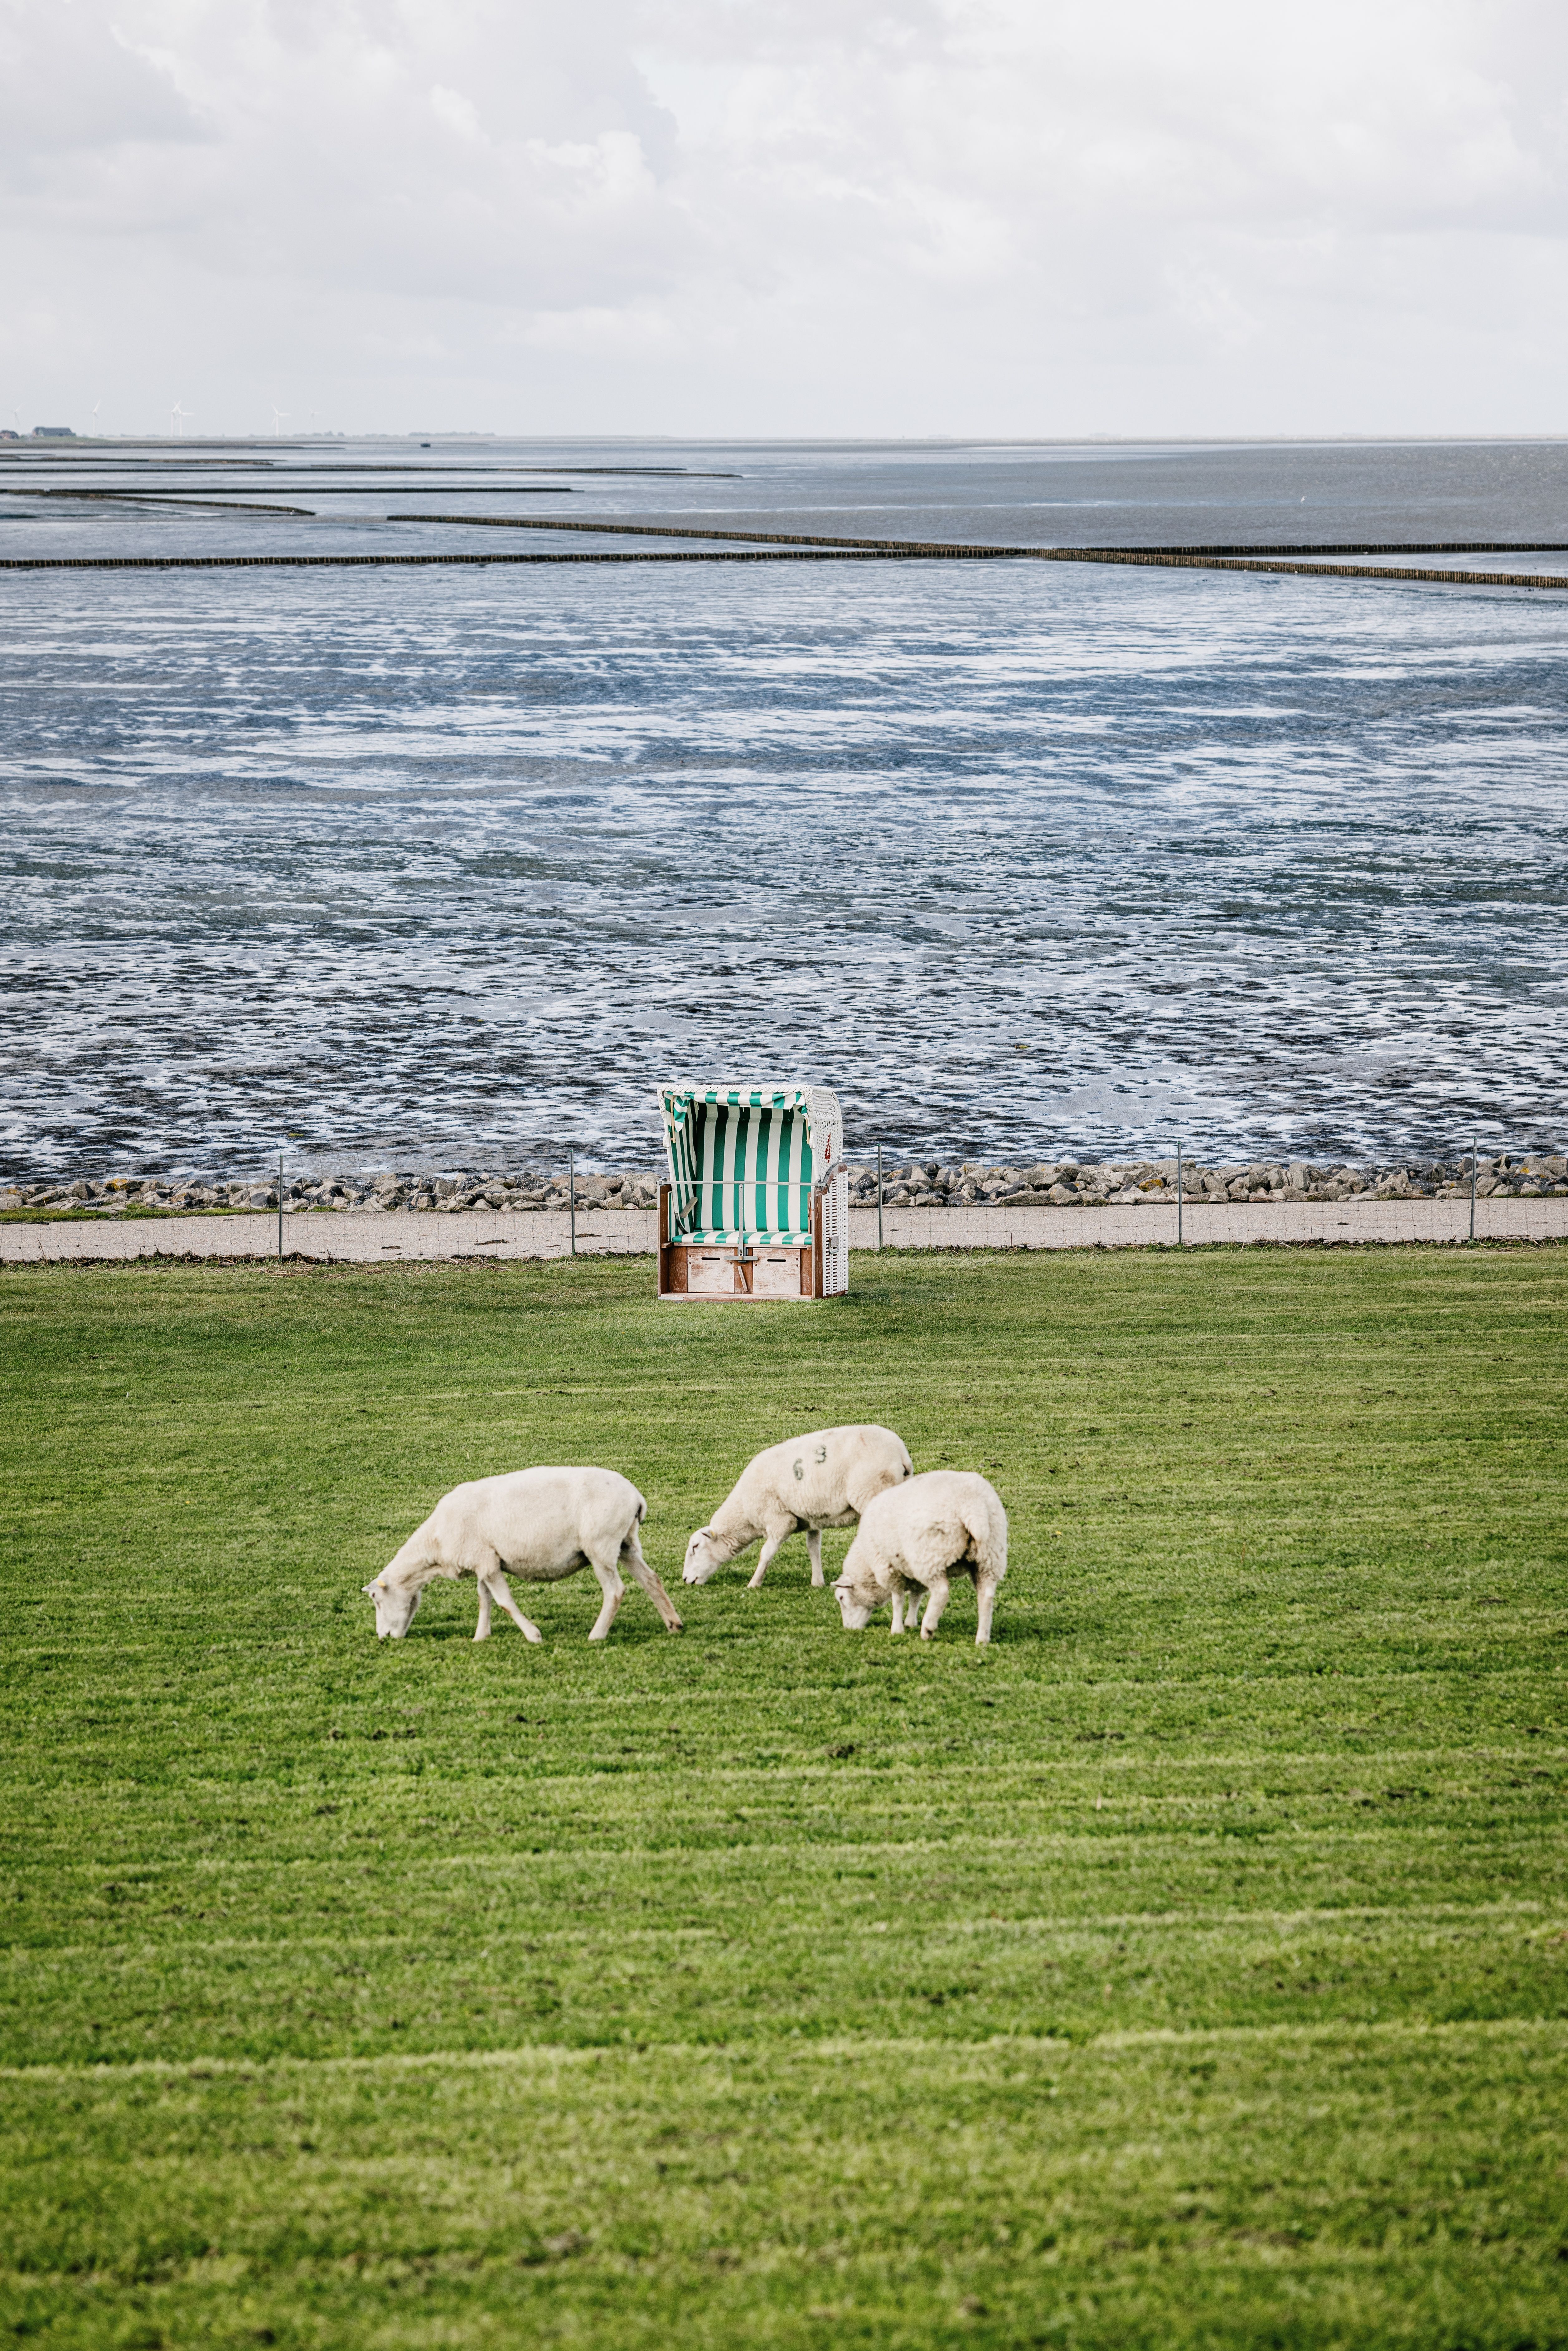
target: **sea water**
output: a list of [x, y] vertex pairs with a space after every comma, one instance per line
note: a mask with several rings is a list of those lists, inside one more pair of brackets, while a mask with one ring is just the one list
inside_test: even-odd
[[[839, 1089], [851, 1151], [1019, 1159], [1152, 1155], [1391, 1159], [1563, 1141], [1568, 949], [1568, 594], [1009, 561], [0, 573], [5, 1090], [0, 1165], [7, 1174], [256, 1168], [279, 1146], [316, 1165], [435, 1167], [559, 1160], [653, 1165], [661, 1078], [803, 1078]], [[601, 549], [637, 542], [498, 530], [477, 517], [513, 516], [1033, 544], [1568, 539], [1568, 452], [1560, 444], [1179, 448], [446, 443], [114, 451], [1, 472], [0, 555]], [[303, 505], [307, 517], [46, 498], [49, 482]]]

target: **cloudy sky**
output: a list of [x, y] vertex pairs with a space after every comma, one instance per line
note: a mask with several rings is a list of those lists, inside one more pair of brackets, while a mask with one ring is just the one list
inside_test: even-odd
[[1568, 10], [1531, 0], [0, 0], [0, 420], [160, 430], [179, 400], [203, 433], [269, 427], [276, 404], [295, 428], [721, 434], [987, 435], [1559, 433], [1568, 422]]

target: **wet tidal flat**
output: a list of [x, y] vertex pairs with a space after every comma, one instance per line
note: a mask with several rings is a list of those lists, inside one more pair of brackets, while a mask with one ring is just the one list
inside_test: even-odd
[[[701, 1317], [659, 1309], [639, 1264], [42, 1268], [5, 1277], [4, 1877], [0, 2186], [10, 2219], [0, 2322], [46, 2344], [643, 2342], [828, 2344], [1547, 2344], [1567, 2339], [1561, 2116], [1568, 2082], [1563, 1399], [1568, 1252], [1478, 1249], [1455, 1261], [1412, 1251], [860, 1261], [848, 1301]], [[688, 1629], [672, 1639], [634, 1590], [604, 1648], [586, 1644], [599, 1593], [586, 1576], [528, 1595], [545, 1647], [506, 1632], [476, 1647], [474, 1588], [434, 1586], [405, 1643], [377, 1646], [360, 1586], [448, 1485], [534, 1459], [601, 1459], [634, 1477], [651, 1503], [644, 1548], [674, 1593], [685, 1542], [755, 1447], [789, 1430], [863, 1416], [898, 1426], [921, 1467], [979, 1467], [1009, 1502], [1013, 1551], [988, 1653], [957, 1598], [935, 1644], [844, 1634], [794, 1542], [751, 1593], [747, 1561], [679, 1601]]]
[[[255, 1178], [280, 1144], [315, 1169], [507, 1169], [649, 1165], [653, 1086], [665, 1076], [808, 1077], [840, 1090], [851, 1154], [949, 1163], [1158, 1160], [1391, 1165], [1562, 1149], [1561, 1018], [1568, 977], [1568, 610], [1555, 592], [1019, 562], [572, 569], [12, 572], [0, 579], [0, 871], [7, 898], [0, 993], [16, 1083], [0, 1096], [0, 1176], [59, 1181], [160, 1169]], [[1302, 448], [625, 448], [613, 475], [567, 472], [556, 514], [582, 522], [1017, 544], [1568, 542], [1568, 475], [1561, 444]], [[594, 451], [497, 444], [419, 476], [451, 520], [408, 517], [407, 449], [249, 450], [162, 480], [233, 506], [149, 505], [150, 477], [55, 476], [0, 459], [0, 549], [137, 561], [190, 555], [546, 551], [516, 468], [601, 464]], [[258, 489], [306, 512], [246, 512]]]

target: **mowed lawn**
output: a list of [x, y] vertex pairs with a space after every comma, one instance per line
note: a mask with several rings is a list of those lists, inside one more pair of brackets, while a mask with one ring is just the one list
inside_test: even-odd
[[[856, 1258], [852, 1295], [823, 1307], [659, 1307], [643, 1261], [347, 1270], [159, 1266], [12, 1270], [0, 1280], [4, 1469], [0, 2337], [51, 2346], [653, 2346], [1414, 2345], [1469, 2351], [1568, 2345], [1568, 1249]], [[751, 1593], [748, 1559], [695, 1593], [678, 1586], [684, 1544], [757, 1447], [817, 1425], [862, 1417], [897, 1426], [920, 1466], [982, 1468], [1009, 1506], [1013, 1563], [985, 1652], [966, 1588], [933, 1643], [844, 1633], [797, 1539]], [[361, 1586], [452, 1483], [538, 1460], [607, 1462], [648, 1495], [647, 1550], [687, 1618], [672, 1638], [634, 1588], [605, 1647], [591, 1649], [591, 1577], [522, 1595], [547, 1638], [473, 1644], [474, 1587], [434, 1586], [406, 1643], [378, 1646]]]

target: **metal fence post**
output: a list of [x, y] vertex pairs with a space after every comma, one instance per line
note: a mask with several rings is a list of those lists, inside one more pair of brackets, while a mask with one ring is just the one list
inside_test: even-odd
[[1178, 1249], [1184, 1245], [1183, 1224], [1183, 1159], [1182, 1145], [1178, 1140], [1176, 1155], [1176, 1168], [1177, 1241]]
[[883, 1246], [883, 1147], [880, 1142], [877, 1147], [877, 1249], [880, 1253]]
[[575, 1257], [576, 1252], [575, 1233], [575, 1152], [569, 1152], [569, 1213], [570, 1254]]
[[1469, 1210], [1469, 1240], [1473, 1242], [1475, 1235], [1476, 1186], [1477, 1181], [1477, 1144], [1473, 1136], [1470, 1156]]

